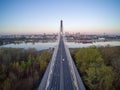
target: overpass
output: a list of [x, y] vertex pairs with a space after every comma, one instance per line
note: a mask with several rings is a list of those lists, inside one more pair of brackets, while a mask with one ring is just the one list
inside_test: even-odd
[[[86, 90], [84, 85], [79, 74], [75, 65], [70, 54], [70, 52], [67, 46], [66, 46], [63, 34], [63, 32], [60, 32], [58, 41], [58, 45], [55, 48], [54, 52], [50, 61], [47, 68], [45, 73], [40, 84], [38, 88], [38, 90]], [[61, 27], [61, 29], [64, 28], [62, 27]], [[61, 23], [62, 24], [62, 20]], [[60, 25], [62, 26], [64, 25]], [[64, 30], [60, 30], [62, 31]]]

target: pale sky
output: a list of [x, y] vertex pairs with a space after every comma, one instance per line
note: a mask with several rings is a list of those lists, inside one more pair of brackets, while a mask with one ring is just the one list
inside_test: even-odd
[[105, 33], [116, 34], [120, 34], [120, 0], [0, 0], [0, 34], [30, 34], [49, 33], [55, 33], [59, 32], [60, 25], [60, 21], [61, 19], [63, 20], [64, 32], [73, 32], [88, 33], [92, 34], [93, 33]]

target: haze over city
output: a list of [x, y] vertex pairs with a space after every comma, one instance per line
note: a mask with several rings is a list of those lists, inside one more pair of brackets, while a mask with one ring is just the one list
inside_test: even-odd
[[59, 32], [60, 28], [59, 23], [61, 19], [63, 20], [64, 24], [64, 31], [67, 32], [72, 32], [70, 33], [76, 32], [92, 34], [101, 34], [105, 33], [112, 34], [120, 34], [120, 1], [118, 0], [0, 0], [0, 34], [30, 34], [49, 33], [55, 33]]

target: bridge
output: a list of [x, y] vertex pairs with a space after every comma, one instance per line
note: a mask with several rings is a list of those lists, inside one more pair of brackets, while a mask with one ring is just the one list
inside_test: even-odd
[[38, 90], [86, 90], [84, 85], [79, 74], [75, 65], [70, 54], [70, 52], [68, 48], [65, 43], [65, 40], [63, 34], [63, 27], [62, 22], [61, 20], [60, 32], [58, 40], [58, 44], [55, 48], [54, 52], [50, 61], [44, 75], [38, 88]]

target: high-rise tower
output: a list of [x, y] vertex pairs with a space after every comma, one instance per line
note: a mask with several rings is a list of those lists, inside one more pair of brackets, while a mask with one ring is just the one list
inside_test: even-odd
[[60, 24], [60, 33], [63, 34], [63, 21], [61, 19]]

